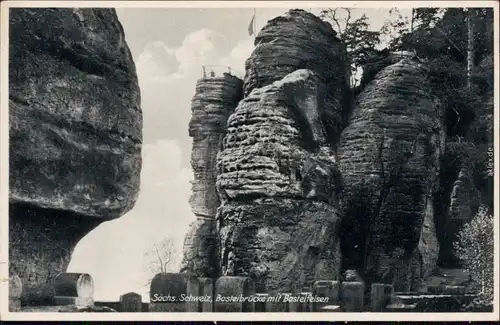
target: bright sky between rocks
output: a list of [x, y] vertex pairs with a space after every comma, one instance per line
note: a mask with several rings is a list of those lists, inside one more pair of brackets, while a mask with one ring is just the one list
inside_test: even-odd
[[[177, 272], [181, 257], [183, 239], [189, 224], [195, 219], [188, 202], [190, 196], [192, 173], [190, 165], [191, 141], [188, 135], [188, 125], [191, 115], [190, 104], [197, 80], [201, 75], [201, 65], [228, 65], [243, 78], [245, 61], [253, 49], [253, 36], [248, 36], [248, 26], [253, 14], [253, 8], [198, 9], [140, 8], [118, 8], [117, 13], [125, 31], [125, 36], [135, 61], [140, 86], [144, 124], [143, 132], [144, 140], [142, 152], [143, 162], [140, 193], [135, 207], [121, 218], [102, 224], [80, 241], [75, 250], [67, 272], [86, 272], [93, 276], [95, 283], [94, 299], [98, 301], [116, 301], [122, 293], [133, 291], [143, 294], [143, 301], [149, 301], [144, 254], [152, 243], [166, 237], [173, 238], [177, 254], [171, 270]], [[379, 30], [388, 16], [389, 8], [354, 9], [354, 19], [364, 13], [368, 16], [372, 30]], [[256, 8], [256, 23], [258, 31], [269, 19], [288, 11], [284, 8]], [[406, 14], [412, 9], [404, 8], [401, 13]]]

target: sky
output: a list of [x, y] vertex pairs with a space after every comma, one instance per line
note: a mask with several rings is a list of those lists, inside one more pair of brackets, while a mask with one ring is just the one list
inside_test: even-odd
[[[80, 241], [74, 251], [67, 272], [83, 272], [91, 274], [95, 283], [94, 300], [99, 301], [117, 301], [120, 295], [131, 291], [143, 294], [143, 301], [149, 301], [147, 284], [150, 277], [147, 267], [149, 261], [145, 256], [151, 246], [165, 238], [173, 240], [175, 257], [171, 265], [171, 271], [178, 272], [184, 237], [189, 225], [195, 218], [189, 206], [192, 175], [190, 159], [192, 141], [188, 134], [188, 124], [191, 117], [190, 101], [194, 94], [196, 81], [201, 75], [201, 65], [228, 65], [242, 78], [244, 74], [244, 62], [253, 50], [253, 36], [248, 36], [248, 27], [253, 14], [253, 8], [116, 8], [118, 16], [124, 28], [126, 40], [130, 48], [136, 65], [141, 93], [141, 103], [143, 114], [143, 139], [140, 193], [135, 207], [119, 219], [104, 222]], [[389, 8], [373, 8], [369, 9], [355, 9], [354, 18], [366, 13], [372, 30], [379, 30], [388, 16]], [[256, 8], [256, 23], [258, 31], [270, 19], [287, 11], [287, 8]]]

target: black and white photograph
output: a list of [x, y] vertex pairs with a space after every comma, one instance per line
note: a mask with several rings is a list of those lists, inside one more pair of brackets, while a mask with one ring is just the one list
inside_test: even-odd
[[146, 319], [265, 320], [268, 314], [274, 320], [368, 320], [439, 319], [448, 320], [498, 320], [498, 114], [499, 6], [497, 2], [326, 1], [170, 2], [127, 1], [31, 2], [5, 1], [2, 5], [1, 215], [0, 272], [2, 319], [79, 319]]

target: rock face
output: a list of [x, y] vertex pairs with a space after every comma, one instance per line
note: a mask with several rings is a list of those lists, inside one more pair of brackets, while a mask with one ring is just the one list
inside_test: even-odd
[[193, 140], [193, 145], [191, 162], [194, 173], [190, 202], [193, 213], [199, 218], [190, 227], [189, 233], [185, 237], [183, 261], [181, 267], [182, 271], [188, 270], [192, 273], [208, 277], [215, 276], [218, 270], [216, 230], [215, 218], [217, 209], [220, 204], [216, 188], [216, 157], [222, 146], [222, 141], [226, 131], [227, 120], [241, 98], [243, 81], [236, 77], [225, 73], [222, 77], [203, 78], [198, 81], [195, 95], [192, 101], [192, 116], [189, 127], [189, 133]]
[[51, 298], [50, 281], [60, 272], [64, 272], [74, 247], [79, 240], [101, 222], [119, 217], [132, 208], [138, 195], [141, 164], [142, 120], [139, 89], [134, 62], [124, 38], [124, 32], [113, 9], [10, 9], [9, 107], [10, 139], [9, 163], [10, 167], [10, 208], [9, 215], [11, 271], [19, 274], [24, 283], [23, 304], [40, 304]]
[[[310, 285], [313, 280], [338, 280], [347, 269], [355, 272], [368, 290], [373, 282], [394, 284], [396, 291], [419, 290], [422, 279], [431, 275], [440, 258], [452, 256], [451, 244], [459, 226], [471, 218], [480, 204], [492, 207], [493, 178], [482, 168], [492, 163], [493, 128], [491, 123], [493, 110], [492, 82], [493, 60], [487, 56], [476, 68], [476, 84], [483, 88], [474, 102], [474, 109], [450, 112], [454, 103], [434, 87], [445, 79], [433, 58], [421, 60], [413, 51], [377, 51], [365, 62], [361, 84], [349, 90], [349, 70], [345, 47], [328, 24], [304, 10], [291, 10], [285, 14], [270, 20], [255, 39], [255, 49], [247, 61], [241, 100], [229, 118], [208, 104], [194, 104], [190, 131], [194, 139], [193, 166], [195, 173], [191, 203], [198, 218], [187, 235], [184, 268], [202, 276], [247, 276], [252, 278], [259, 292], [292, 291]], [[199, 90], [193, 103], [220, 101], [220, 95], [212, 96], [206, 87], [206, 96]], [[227, 103], [230, 99], [237, 86], [228, 86]], [[214, 168], [214, 157], [226, 132]], [[463, 114], [459, 128], [456, 124], [457, 114]], [[356, 97], [355, 109], [351, 103], [351, 91]], [[209, 107], [206, 114], [197, 107]], [[464, 106], [471, 106], [459, 98]]]
[[261, 30], [255, 40], [256, 48], [246, 62], [246, 71], [244, 89], [244, 95], [248, 96], [253, 89], [268, 85], [299, 69], [308, 69], [315, 72], [328, 91], [324, 94], [327, 98], [320, 114], [325, 124], [327, 135], [334, 144], [340, 130], [344, 126], [345, 118], [350, 107], [349, 76], [350, 71], [346, 59], [346, 47], [337, 37], [330, 24], [323, 21], [314, 15], [303, 10], [296, 9], [270, 20]]
[[326, 86], [312, 70], [296, 70], [280, 80], [261, 88], [256, 88], [242, 100], [228, 121], [228, 130], [223, 143], [223, 149], [219, 155], [217, 185], [222, 204], [218, 211], [218, 232], [221, 249], [222, 275], [249, 276], [255, 281], [257, 290], [298, 290], [314, 279], [336, 279], [339, 273], [340, 257], [338, 234], [339, 217], [336, 208], [339, 177], [336, 167], [334, 154], [327, 141], [327, 136], [321, 117], [327, 101], [325, 94]]
[[440, 259], [439, 264], [444, 267], [460, 267], [460, 261], [456, 255], [452, 243], [457, 240], [458, 233], [465, 223], [469, 222], [478, 211], [480, 206], [484, 206], [493, 214], [493, 155], [494, 151], [493, 124], [493, 60], [492, 56], [486, 56], [476, 68], [473, 80], [476, 88], [478, 86], [477, 95], [471, 102], [473, 113], [469, 117], [462, 113], [461, 119], [464, 132], [458, 136], [454, 134], [448, 135], [445, 152], [442, 161], [441, 190], [435, 198], [439, 203], [436, 224], [440, 242]]
[[[195, 174], [191, 204], [199, 220], [192, 225], [185, 240], [183, 270], [188, 270], [202, 276], [226, 275], [249, 276], [255, 281], [258, 290], [284, 290], [301, 289], [305, 284], [317, 279], [336, 279], [339, 273], [340, 261], [338, 230], [337, 194], [340, 190], [340, 178], [336, 167], [334, 146], [344, 122], [350, 98], [348, 89], [349, 69], [345, 60], [346, 50], [329, 24], [302, 10], [292, 10], [286, 14], [271, 20], [260, 32], [255, 41], [256, 48], [246, 63], [246, 75], [240, 97], [244, 97], [229, 118], [226, 126], [223, 112], [231, 113], [227, 105], [234, 97], [235, 84], [225, 86], [224, 100], [199, 87], [193, 103], [193, 118], [190, 124], [190, 131], [193, 137], [193, 167]], [[222, 133], [227, 131], [214, 170], [213, 161]], [[201, 107], [206, 107], [205, 101], [210, 103], [209, 114], [202, 112]], [[216, 192], [212, 190], [214, 174], [217, 178]], [[217, 224], [215, 228], [212, 218], [217, 208]]]
[[189, 127], [189, 135], [193, 137], [192, 164], [194, 175], [193, 187], [190, 202], [194, 213], [199, 217], [215, 218], [216, 211], [220, 203], [216, 191], [216, 160], [217, 154], [222, 147], [222, 141], [226, 131], [227, 119], [234, 110], [240, 100], [243, 82], [238, 77], [227, 74], [220, 78], [205, 78], [198, 81], [195, 95], [192, 101], [192, 116]]
[[437, 250], [433, 247], [437, 242], [433, 226], [433, 193], [437, 190], [440, 154], [444, 149], [442, 113], [437, 102], [430, 97], [426, 76], [427, 68], [417, 59], [405, 58], [383, 69], [366, 86], [357, 99], [356, 106], [347, 126], [342, 133], [339, 148], [339, 163], [345, 186], [343, 198], [343, 233], [350, 236], [343, 236], [342, 250], [346, 255], [345, 266], [362, 270], [368, 282], [395, 283], [395, 290], [409, 290], [421, 273], [429, 273], [437, 259]]

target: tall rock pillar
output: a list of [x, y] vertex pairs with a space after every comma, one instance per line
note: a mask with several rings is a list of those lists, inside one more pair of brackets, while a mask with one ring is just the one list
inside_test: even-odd
[[222, 146], [222, 141], [226, 131], [227, 120], [241, 98], [243, 81], [235, 76], [226, 73], [219, 77], [202, 78], [197, 82], [195, 95], [192, 101], [192, 116], [189, 126], [189, 134], [193, 139], [193, 145], [191, 157], [191, 163], [194, 174], [194, 179], [192, 183], [192, 194], [190, 198], [190, 204], [197, 219], [191, 226], [185, 238], [184, 249], [184, 256], [181, 267], [181, 271], [188, 271], [201, 276], [214, 276], [218, 271], [217, 244], [215, 221], [216, 213], [220, 203], [216, 188], [216, 180], [217, 174], [216, 165], [217, 155]]
[[439, 103], [430, 95], [428, 79], [428, 67], [416, 57], [395, 58], [395, 62], [378, 72], [359, 95], [348, 126], [343, 130], [339, 146], [339, 162], [345, 186], [343, 194], [343, 240], [342, 245], [346, 267], [360, 269], [368, 282], [393, 283], [398, 291], [408, 291], [421, 276], [429, 275], [436, 263], [439, 250], [434, 225], [434, 208], [433, 195], [439, 184], [439, 160], [444, 149], [443, 116]]
[[340, 258], [338, 226], [340, 217], [336, 208], [339, 176], [336, 166], [334, 142], [343, 123], [345, 94], [347, 89], [346, 77], [349, 71], [345, 59], [345, 48], [329, 24], [304, 10], [293, 10], [271, 20], [261, 30], [255, 41], [256, 47], [247, 62], [244, 90], [245, 97], [228, 120], [228, 129], [218, 161], [217, 187], [222, 202], [217, 214], [218, 235], [220, 241], [221, 275], [248, 276], [254, 280], [257, 290], [264, 292], [294, 292], [319, 279], [334, 279], [338, 277]]

